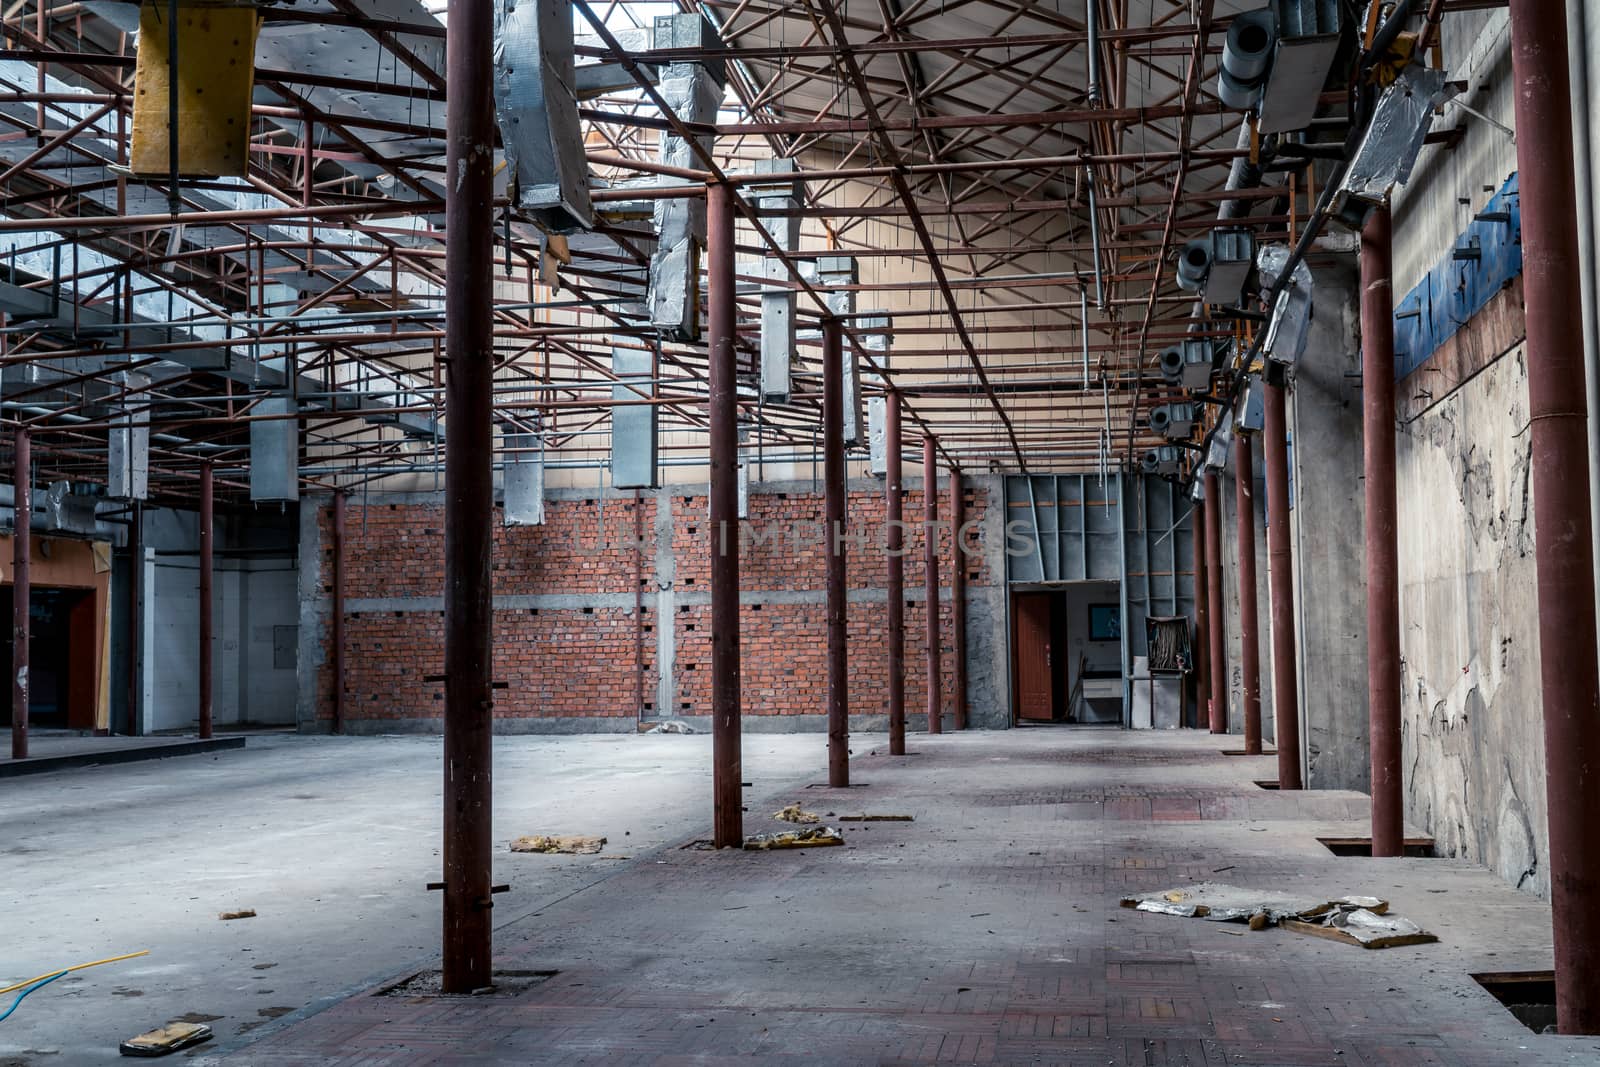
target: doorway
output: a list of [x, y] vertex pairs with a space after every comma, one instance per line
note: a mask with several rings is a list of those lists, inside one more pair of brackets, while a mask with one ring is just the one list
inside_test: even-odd
[[[95, 724], [97, 618], [92, 590], [35, 587], [30, 597], [29, 724], [46, 728], [93, 729]], [[0, 649], [0, 677], [12, 678], [13, 644], [7, 640]], [[6, 585], [2, 604], [10, 620], [14, 587]], [[9, 726], [11, 714], [9, 691], [0, 718]]]
[[1013, 719], [1018, 725], [1120, 725], [1124, 720], [1123, 650], [1119, 583], [1112, 581], [1083, 581], [1012, 589]]

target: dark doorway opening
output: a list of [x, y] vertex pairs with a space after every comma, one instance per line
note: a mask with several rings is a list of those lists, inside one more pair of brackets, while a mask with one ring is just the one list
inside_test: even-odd
[[1018, 589], [1012, 593], [1013, 717], [1018, 725], [1121, 725], [1124, 717], [1120, 591], [1116, 582], [1067, 582], [1056, 587]]
[[1472, 978], [1505, 1006], [1510, 1013], [1531, 1030], [1537, 1033], [1554, 1033], [1557, 1022], [1554, 971], [1533, 971], [1529, 972], [1505, 972], [1472, 974]]
[[[29, 725], [46, 728], [93, 728], [95, 720], [96, 627], [100, 621], [95, 617], [93, 592], [87, 589], [34, 587], [30, 595]], [[0, 651], [0, 677], [10, 680], [13, 676], [13, 643], [7, 640]], [[0, 717], [8, 726], [12, 720], [11, 686], [6, 685]], [[7, 622], [12, 618], [14, 587], [6, 585], [2, 599]]]

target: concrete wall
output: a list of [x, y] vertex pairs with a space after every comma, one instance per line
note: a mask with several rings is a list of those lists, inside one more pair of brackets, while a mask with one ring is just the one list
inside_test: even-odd
[[1304, 768], [1308, 787], [1366, 791], [1370, 785], [1366, 674], [1364, 498], [1356, 257], [1349, 253], [1325, 253], [1312, 258], [1315, 309], [1308, 346], [1288, 395], [1288, 427], [1291, 438], [1291, 536], [1294, 564], [1297, 666]]
[[[632, 491], [548, 489], [545, 526], [496, 529], [496, 630], [497, 728], [506, 731], [632, 730], [640, 717], [709, 722], [709, 534], [703, 485], [641, 492], [637, 519]], [[345, 728], [351, 732], [432, 731], [441, 725], [443, 505], [437, 494], [384, 494], [350, 501], [346, 627]], [[759, 536], [741, 541], [742, 677], [746, 730], [815, 729], [825, 724], [824, 553], [821, 494], [814, 482], [752, 484], [749, 519]], [[850, 482], [849, 532], [866, 540], [849, 548], [852, 719], [859, 728], [881, 728], [886, 721], [885, 560], [880, 549], [884, 490], [875, 478]], [[999, 480], [979, 477], [966, 483], [968, 520], [983, 530], [981, 551], [967, 556], [968, 700], [974, 727], [1006, 725], [1005, 601], [995, 590], [1002, 577], [1004, 539], [988, 506]], [[331, 555], [328, 505], [308, 500], [301, 517], [299, 722], [303, 730], [329, 729], [333, 682], [329, 665]], [[913, 729], [923, 722], [925, 599], [920, 530], [906, 533], [906, 697]], [[951, 547], [948, 532], [941, 539], [941, 637], [946, 725], [953, 713], [954, 658], [950, 608]], [[921, 481], [906, 479], [905, 518], [912, 524], [922, 519]], [[948, 519], [948, 484], [941, 485], [940, 513]], [[635, 703], [636, 677], [643, 679], [643, 708]], [[644, 614], [634, 618], [636, 585]]]

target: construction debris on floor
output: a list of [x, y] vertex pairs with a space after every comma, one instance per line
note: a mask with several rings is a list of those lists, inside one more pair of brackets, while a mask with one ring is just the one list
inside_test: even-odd
[[844, 840], [839, 830], [826, 826], [820, 826], [810, 829], [755, 835], [745, 839], [744, 850], [771, 850], [842, 845]]
[[240, 909], [238, 910], [226, 911], [219, 913], [218, 918], [223, 921], [235, 920], [256, 917], [258, 913], [253, 909]]
[[510, 851], [524, 853], [566, 854], [585, 855], [600, 853], [607, 840], [604, 836], [560, 835], [530, 835], [514, 839], [510, 844]]
[[647, 734], [692, 734], [696, 732], [692, 726], [687, 723], [676, 721], [669, 721], [659, 723], [644, 731]]
[[822, 818], [816, 813], [804, 810], [799, 803], [791, 803], [773, 814], [773, 818], [781, 821], [798, 824], [818, 824]]
[[214, 1035], [210, 1026], [183, 1022], [176, 1022], [136, 1036], [120, 1043], [119, 1050], [123, 1056], [142, 1057], [155, 1057], [167, 1055], [209, 1040]]
[[1382, 948], [1435, 942], [1437, 938], [1403, 917], [1388, 915], [1389, 903], [1377, 897], [1350, 895], [1329, 899], [1289, 896], [1217, 883], [1204, 883], [1121, 899], [1122, 906], [1145, 912], [1226, 922], [1247, 922], [1251, 930], [1260, 930], [1272, 925], [1368, 948]]

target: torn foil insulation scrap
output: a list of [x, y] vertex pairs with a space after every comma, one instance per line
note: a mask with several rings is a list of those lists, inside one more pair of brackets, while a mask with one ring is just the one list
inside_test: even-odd
[[1272, 923], [1291, 918], [1315, 918], [1342, 907], [1363, 908], [1380, 915], [1388, 909], [1388, 903], [1376, 897], [1348, 896], [1331, 900], [1291, 896], [1237, 887], [1220, 883], [1200, 883], [1195, 885], [1122, 899], [1121, 906], [1153, 913], [1202, 918], [1214, 921], [1247, 921], [1252, 915], [1265, 914]]
[[563, 835], [530, 835], [517, 838], [510, 843], [510, 850], [514, 852], [533, 853], [588, 855], [600, 853], [607, 839], [601, 836]]
[[1314, 922], [1287, 920], [1282, 924], [1287, 930], [1335, 940], [1369, 949], [1377, 949], [1438, 942], [1437, 936], [1423, 930], [1414, 922], [1401, 916], [1378, 914], [1363, 908], [1339, 908]]
[[781, 821], [798, 824], [820, 824], [821, 818], [818, 814], [804, 810], [799, 803], [791, 803], [773, 814], [773, 818]]
[[1436, 108], [1457, 94], [1447, 72], [1414, 63], [1405, 69], [1381, 96], [1370, 123], [1339, 190], [1335, 206], [1341, 209], [1347, 199], [1354, 198], [1371, 203], [1382, 203], [1395, 186], [1406, 184], [1432, 124]]
[[770, 850], [843, 845], [844, 840], [840, 831], [830, 826], [820, 826], [810, 829], [755, 835], [746, 839], [743, 846], [744, 850]]

